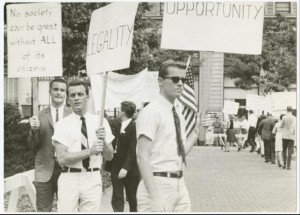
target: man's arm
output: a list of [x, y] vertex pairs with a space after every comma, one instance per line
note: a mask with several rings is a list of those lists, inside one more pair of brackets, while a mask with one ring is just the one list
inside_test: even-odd
[[[109, 161], [113, 159], [113, 154], [114, 150], [112, 144], [112, 139], [110, 142], [105, 139], [106, 135], [106, 131], [104, 127], [102, 127], [97, 130], [96, 131], [96, 135], [98, 139], [98, 140], [102, 140], [104, 142], [103, 147], [103, 155], [104, 159]], [[107, 131], [110, 132], [112, 131]]]
[[162, 205], [160, 197], [154, 179], [153, 172], [152, 168], [150, 164], [150, 155], [153, 145], [153, 144], [152, 140], [147, 137], [143, 135], [142, 135], [138, 138], [137, 149], [137, 160], [141, 176], [148, 191], [153, 204], [152, 206], [154, 211], [162, 211]]
[[103, 145], [101, 140], [98, 140], [100, 141], [94, 144], [88, 149], [83, 150], [78, 152], [68, 152], [68, 148], [64, 145], [56, 141], [53, 143], [55, 143], [55, 147], [57, 158], [59, 165], [64, 166], [70, 165], [80, 161], [91, 156], [91, 155], [95, 155], [102, 151], [103, 149]]
[[36, 116], [34, 116], [29, 119], [31, 129], [30, 130], [28, 137], [28, 142], [29, 146], [32, 150], [37, 151], [37, 150], [39, 146], [40, 139], [39, 136], [39, 132], [40, 122]]

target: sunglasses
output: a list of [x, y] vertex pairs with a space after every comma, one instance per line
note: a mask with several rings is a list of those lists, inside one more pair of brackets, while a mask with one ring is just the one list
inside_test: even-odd
[[168, 78], [172, 79], [173, 83], [177, 84], [181, 79], [182, 83], [186, 83], [184, 82], [188, 79], [180, 77], [164, 77], [164, 79]]

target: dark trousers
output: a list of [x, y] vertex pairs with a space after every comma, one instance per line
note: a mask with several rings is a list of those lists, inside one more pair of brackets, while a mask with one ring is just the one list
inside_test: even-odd
[[254, 127], [250, 127], [248, 132], [248, 136], [247, 141], [252, 147], [253, 149], [256, 145], [255, 138], [256, 131], [256, 128]]
[[271, 147], [270, 140], [265, 139], [263, 140], [264, 144], [264, 148], [265, 160], [271, 160]]
[[274, 163], [275, 163], [275, 159], [276, 161], [275, 156], [276, 158], [275, 153], [275, 140], [273, 137], [270, 141], [270, 145], [271, 157], [271, 162]]
[[52, 205], [53, 203], [54, 194], [58, 195], [57, 194], [57, 182], [61, 172], [61, 168], [56, 161], [54, 169], [53, 174], [49, 181], [45, 182], [36, 182], [35, 180], [34, 184], [36, 189], [36, 203], [37, 211], [40, 212], [51, 212]]
[[118, 179], [118, 177], [119, 176], [111, 174], [113, 175], [111, 176], [113, 189], [112, 198], [111, 202], [114, 212], [124, 212], [124, 186], [125, 188], [126, 195], [128, 199], [130, 212], [137, 212], [137, 202], [136, 195], [139, 182], [139, 176], [128, 176], [122, 179]]
[[[290, 167], [291, 161], [291, 155], [293, 154], [294, 144], [294, 140], [288, 139], [282, 139], [283, 149], [283, 158], [284, 166]], [[286, 156], [286, 154], [288, 151], [288, 156]]]

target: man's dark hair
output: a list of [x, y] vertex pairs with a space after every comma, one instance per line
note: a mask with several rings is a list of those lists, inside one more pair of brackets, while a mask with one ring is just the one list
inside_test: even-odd
[[282, 120], [283, 116], [285, 116], [285, 114], [281, 114], [280, 116], [280, 120]]
[[121, 104], [121, 111], [124, 111], [127, 118], [132, 118], [133, 115], [136, 111], [136, 106], [133, 102], [129, 101], [123, 101]]
[[292, 110], [293, 110], [291, 106], [287, 106], [287, 110], [288, 112], [292, 112]]
[[253, 110], [249, 110], [249, 113], [253, 114]]
[[67, 82], [62, 78], [56, 78], [58, 79], [53, 79], [50, 83], [50, 89], [52, 89], [52, 86], [54, 82], [57, 82], [66, 84], [66, 88], [67, 86]]
[[173, 67], [186, 70], [186, 65], [184, 63], [175, 61], [173, 60], [168, 60], [164, 62], [163, 62], [160, 68], [159, 69], [159, 77], [165, 78], [168, 74], [168, 69], [169, 67]]
[[89, 90], [88, 86], [85, 81], [77, 79], [73, 79], [75, 80], [70, 81], [67, 86], [67, 96], [69, 96], [69, 94], [68, 89], [73, 86], [79, 86], [81, 85], [85, 87], [85, 91], [88, 96], [89, 94]]

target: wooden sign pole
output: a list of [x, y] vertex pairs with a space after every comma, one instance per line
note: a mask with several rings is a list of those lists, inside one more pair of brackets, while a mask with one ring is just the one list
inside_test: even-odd
[[38, 116], [39, 109], [38, 106], [39, 105], [38, 102], [38, 79], [37, 77], [33, 77], [31, 80], [32, 84], [32, 115], [34, 116]]
[[97, 114], [101, 116], [100, 117], [99, 127], [102, 127], [103, 125], [104, 111], [105, 107], [106, 93], [107, 84], [108, 72], [103, 72], [105, 73], [102, 73], [103, 80], [102, 84], [103, 90], [102, 89], [102, 94], [101, 98], [102, 98], [101, 102], [101, 106], [100, 113]]
[[[210, 83], [212, 66], [213, 52], [200, 52], [200, 58], [202, 53], [203, 54], [206, 53], [205, 57], [205, 61], [206, 65], [203, 77], [202, 82], [198, 84], [202, 84], [202, 97], [200, 105], [202, 106], [202, 110], [201, 117], [203, 120], [205, 116], [206, 116], [209, 105], [209, 101]], [[201, 142], [205, 142], [205, 138], [207, 129], [207, 127], [205, 127], [201, 126], [200, 132], [199, 139]]]

